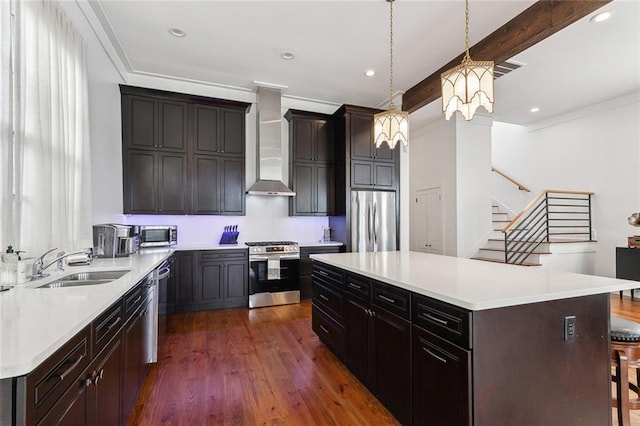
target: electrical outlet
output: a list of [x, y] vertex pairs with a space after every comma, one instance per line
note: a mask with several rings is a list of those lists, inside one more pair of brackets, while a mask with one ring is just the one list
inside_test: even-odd
[[564, 340], [566, 341], [574, 339], [576, 335], [576, 317], [574, 316], [565, 316], [564, 321]]

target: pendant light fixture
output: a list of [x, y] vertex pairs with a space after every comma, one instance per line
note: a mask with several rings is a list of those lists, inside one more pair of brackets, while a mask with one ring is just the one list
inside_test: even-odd
[[386, 141], [390, 149], [393, 149], [398, 142], [402, 142], [405, 146], [408, 145], [408, 112], [396, 110], [393, 101], [393, 4], [394, 0], [386, 0], [390, 5], [390, 79], [389, 102], [389, 109], [383, 112], [374, 115], [373, 127], [374, 133], [374, 143], [377, 149]]
[[469, 0], [465, 0], [465, 55], [461, 64], [441, 74], [442, 98], [442, 106], [445, 119], [449, 120], [456, 111], [460, 111], [466, 120], [471, 120], [479, 106], [485, 107], [487, 112], [492, 113], [494, 97], [493, 85], [494, 77], [494, 61], [473, 61], [470, 56], [469, 51]]

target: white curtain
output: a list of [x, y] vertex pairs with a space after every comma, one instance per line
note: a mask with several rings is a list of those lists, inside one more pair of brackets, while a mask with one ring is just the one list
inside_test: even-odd
[[16, 1], [16, 78], [14, 99], [16, 103], [15, 150], [16, 163], [15, 180], [16, 198], [14, 206], [18, 233], [15, 244], [21, 250], [26, 250], [28, 257], [37, 256], [49, 248], [71, 249], [91, 246], [90, 154], [88, 112], [88, 94], [84, 43], [75, 28], [53, 0]]

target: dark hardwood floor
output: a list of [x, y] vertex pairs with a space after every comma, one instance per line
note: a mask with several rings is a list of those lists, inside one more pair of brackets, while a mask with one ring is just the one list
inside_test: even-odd
[[[170, 317], [169, 334], [165, 346], [160, 349], [159, 362], [152, 366], [129, 421], [128, 425], [201, 425], [224, 424], [253, 425], [267, 424], [278, 425], [369, 425], [398, 424], [386, 409], [362, 386], [318, 339], [311, 329], [311, 303], [305, 302], [300, 304], [256, 309], [235, 309], [179, 314]], [[632, 300], [625, 296], [622, 300], [612, 293], [611, 300], [612, 314], [640, 322], [640, 299]], [[632, 425], [640, 425], [640, 413], [632, 411]], [[617, 424], [614, 410], [613, 425]]]
[[300, 304], [256, 309], [235, 309], [179, 314], [170, 317], [168, 338], [159, 355], [159, 362], [151, 367], [128, 425], [201, 425], [224, 424], [253, 425], [366, 425], [398, 424], [388, 411], [362, 386], [318, 339], [311, 329], [311, 302], [304, 302]]

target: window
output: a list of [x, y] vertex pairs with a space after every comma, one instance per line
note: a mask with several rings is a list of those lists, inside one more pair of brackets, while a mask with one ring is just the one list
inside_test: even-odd
[[0, 185], [1, 215], [0, 242], [3, 248], [10, 244], [27, 252], [31, 258], [53, 247], [68, 249], [91, 246], [90, 157], [89, 149], [88, 96], [85, 50], [82, 38], [55, 1], [47, 0], [23, 1], [0, 1], [0, 26], [2, 33], [0, 64], [3, 75], [0, 100], [0, 115], [2, 119], [2, 147], [0, 151]]

